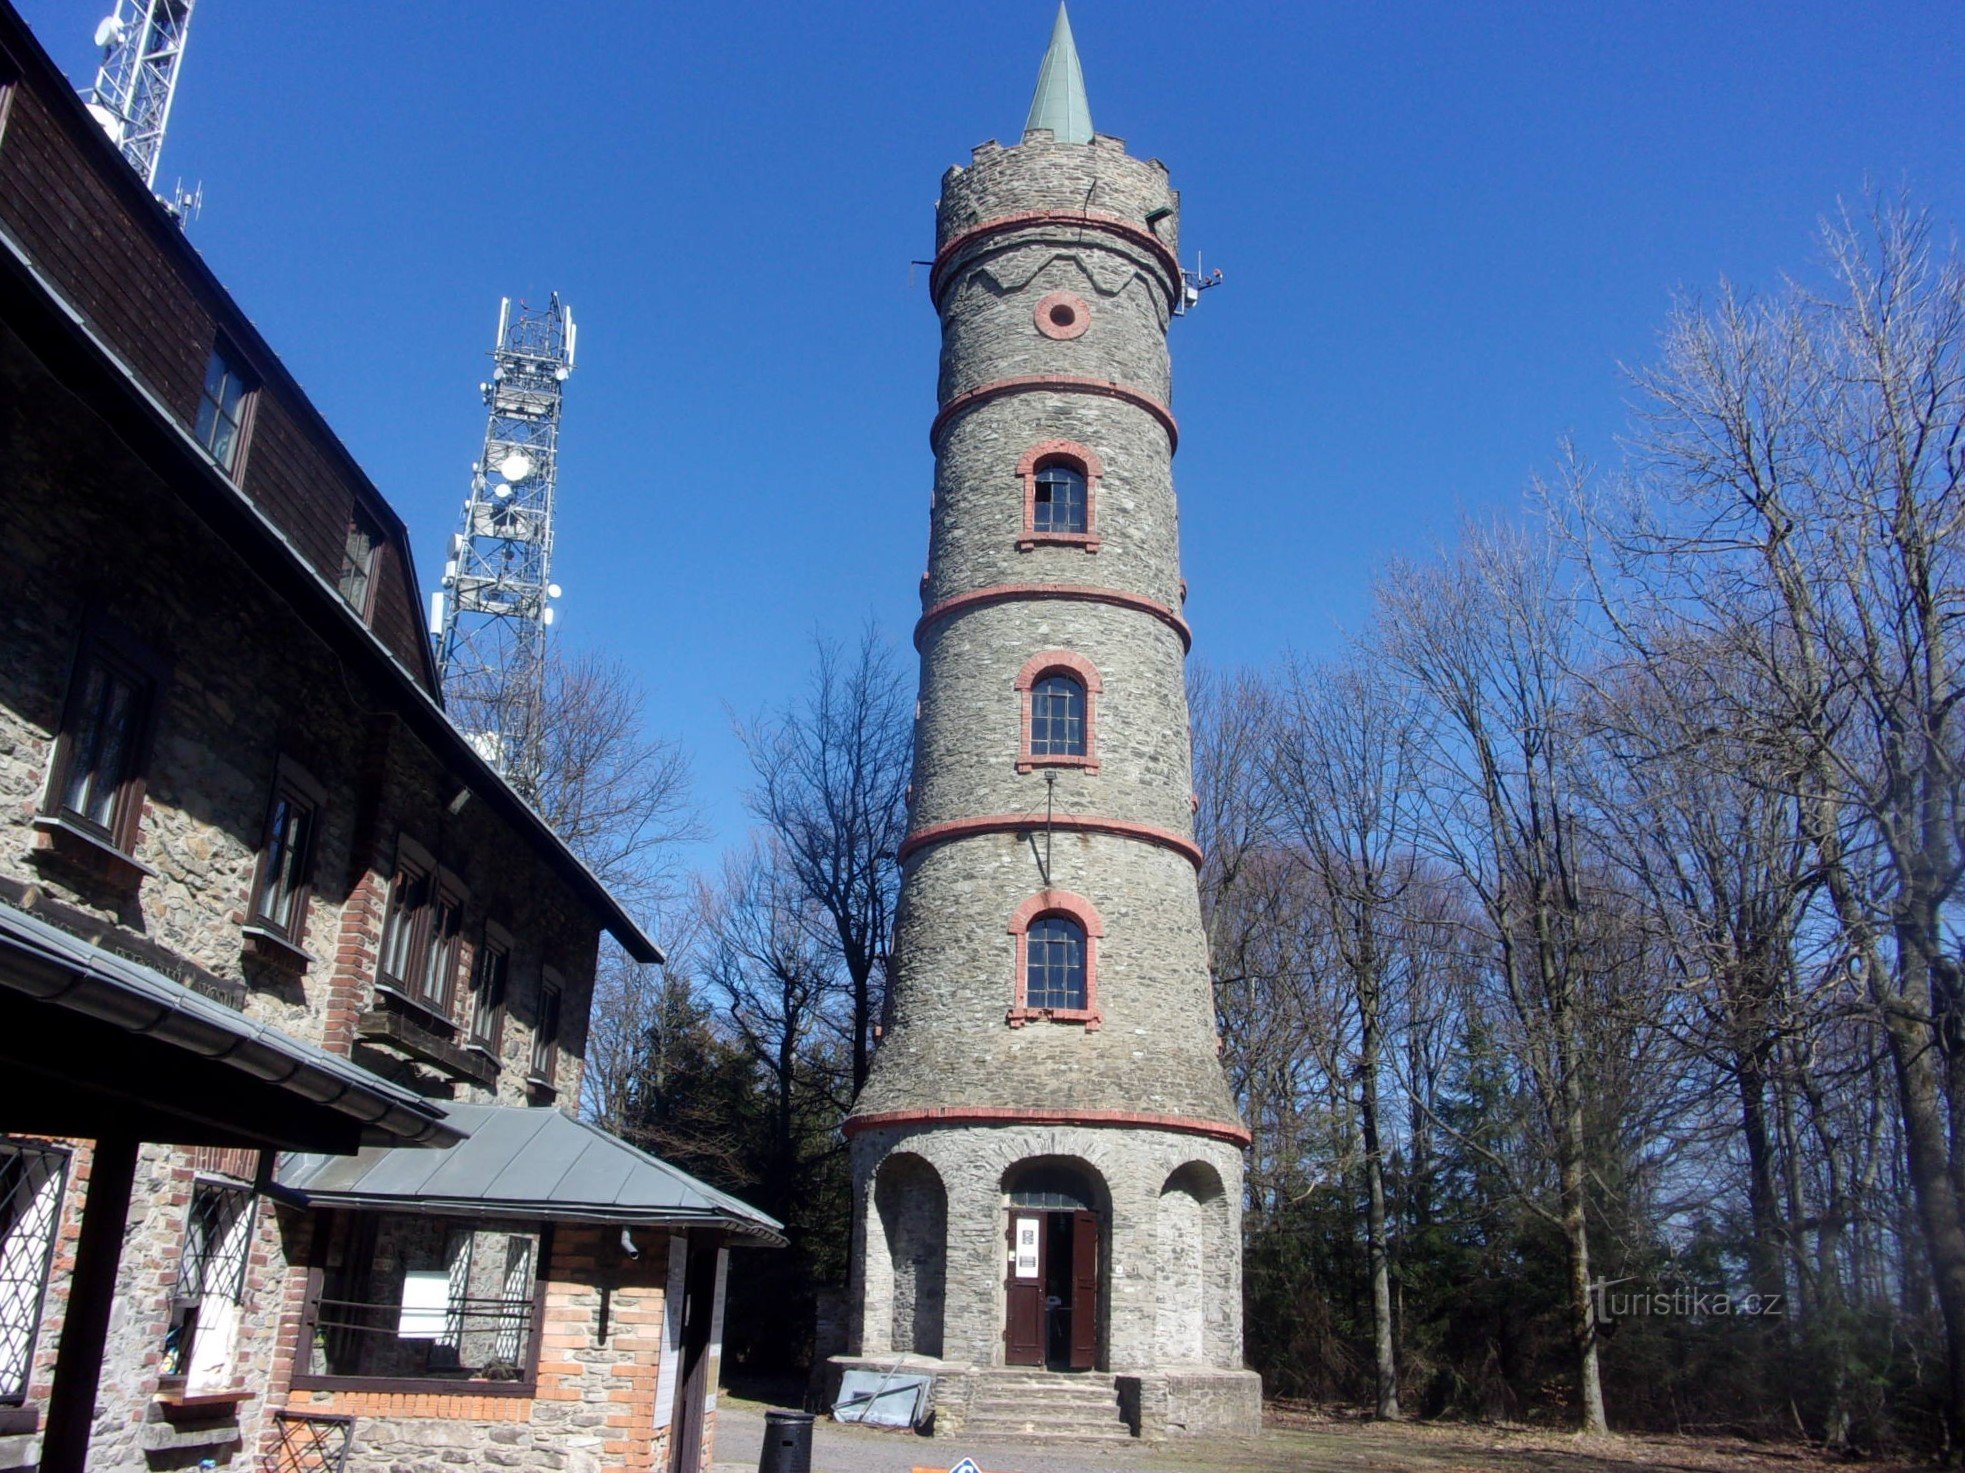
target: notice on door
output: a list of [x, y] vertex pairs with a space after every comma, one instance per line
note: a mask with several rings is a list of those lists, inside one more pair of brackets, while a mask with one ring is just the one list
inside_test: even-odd
[[1041, 1219], [1034, 1217], [1017, 1217], [1015, 1221], [1015, 1276], [1020, 1279], [1037, 1279], [1039, 1275], [1039, 1238]]

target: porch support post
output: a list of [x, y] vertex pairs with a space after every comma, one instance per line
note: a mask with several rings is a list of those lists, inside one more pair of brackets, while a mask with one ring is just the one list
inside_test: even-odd
[[67, 1308], [62, 1324], [42, 1442], [39, 1473], [85, 1473], [103, 1354], [114, 1300], [121, 1248], [126, 1232], [138, 1147], [135, 1138], [115, 1137], [95, 1141]]

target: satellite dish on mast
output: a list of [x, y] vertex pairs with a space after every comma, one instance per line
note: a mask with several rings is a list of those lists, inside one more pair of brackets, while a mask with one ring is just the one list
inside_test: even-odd
[[507, 481], [516, 483], [522, 481], [532, 474], [534, 467], [532, 460], [522, 452], [515, 451], [503, 458], [498, 467], [499, 472]]
[[125, 22], [116, 14], [112, 13], [101, 21], [94, 32], [94, 44], [106, 51], [122, 44], [126, 34]]

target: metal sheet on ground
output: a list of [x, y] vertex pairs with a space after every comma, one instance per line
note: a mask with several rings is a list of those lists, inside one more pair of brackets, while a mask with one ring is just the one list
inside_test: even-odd
[[863, 1370], [847, 1370], [843, 1376], [839, 1395], [833, 1407], [835, 1421], [901, 1428], [916, 1426], [924, 1412], [927, 1394], [932, 1378], [925, 1375], [903, 1375]]

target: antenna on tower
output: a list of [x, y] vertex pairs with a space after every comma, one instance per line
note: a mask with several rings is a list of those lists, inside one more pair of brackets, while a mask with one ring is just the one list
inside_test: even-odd
[[1210, 273], [1204, 273], [1201, 253], [1197, 250], [1195, 267], [1192, 271], [1182, 270], [1180, 299], [1174, 309], [1174, 316], [1184, 316], [1196, 307], [1203, 292], [1221, 284], [1223, 279], [1223, 272], [1218, 267]]
[[[180, 71], [195, 0], [115, 0], [115, 9], [98, 24], [93, 38], [104, 54], [87, 100], [88, 109], [148, 187], [154, 190], [159, 160]], [[181, 185], [165, 203], [180, 220], [202, 200], [201, 187], [187, 193]]]
[[544, 765], [546, 641], [562, 589], [551, 581], [558, 444], [565, 382], [574, 368], [577, 331], [570, 311], [555, 293], [543, 310], [502, 298], [490, 380], [479, 386], [489, 411], [482, 455], [472, 468], [471, 489], [444, 567], [442, 586], [432, 597], [431, 627], [445, 700], [452, 719], [490, 763], [524, 796], [537, 803]]

